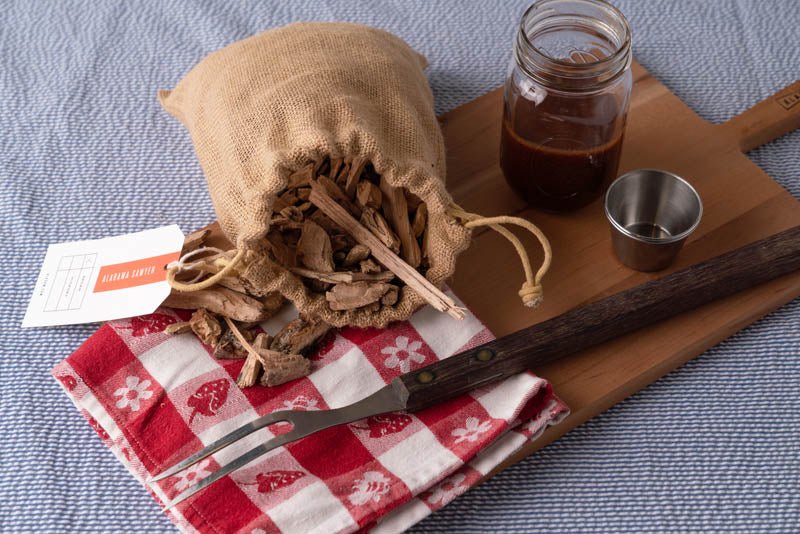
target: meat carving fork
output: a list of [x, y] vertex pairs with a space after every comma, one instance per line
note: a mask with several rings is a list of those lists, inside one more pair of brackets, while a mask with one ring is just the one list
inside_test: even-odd
[[274, 423], [287, 422], [293, 424], [293, 429], [253, 448], [178, 495], [166, 508], [171, 508], [223, 477], [276, 448], [332, 426], [350, 423], [371, 416], [394, 411], [416, 411], [484, 385], [529, 369], [535, 369], [558, 358], [593, 346], [715, 300], [800, 269], [800, 225], [762, 240], [633, 288], [583, 306], [543, 322], [395, 378], [390, 384], [363, 399], [345, 407], [323, 411], [280, 411], [258, 418], [225, 436], [152, 478], [151, 483], [170, 477], [256, 431]]

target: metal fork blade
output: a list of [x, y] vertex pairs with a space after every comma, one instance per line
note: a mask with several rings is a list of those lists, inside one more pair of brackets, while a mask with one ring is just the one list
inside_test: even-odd
[[290, 432], [276, 437], [263, 444], [257, 446], [219, 469], [186, 490], [177, 496], [165, 507], [165, 511], [170, 509], [203, 489], [221, 478], [253, 461], [264, 454], [280, 446], [303, 437], [309, 433], [301, 434], [291, 430]]
[[396, 380], [365, 398], [352, 404], [336, 409], [317, 411], [280, 411], [259, 418], [224, 436], [202, 450], [154, 477], [148, 482], [154, 482], [175, 474], [240, 439], [264, 427], [279, 421], [288, 421], [295, 427], [288, 433], [278, 436], [252, 449], [224, 466], [174, 498], [165, 509], [171, 508], [223, 477], [253, 461], [257, 458], [278, 447], [330, 427], [355, 421], [378, 414], [405, 409], [408, 392], [400, 381]]
[[260, 417], [220, 438], [201, 450], [148, 480], [149, 483], [156, 482], [174, 475], [179, 472], [201, 461], [210, 455], [260, 429], [275, 423], [283, 421], [288, 421], [293, 412], [285, 410], [276, 412]]

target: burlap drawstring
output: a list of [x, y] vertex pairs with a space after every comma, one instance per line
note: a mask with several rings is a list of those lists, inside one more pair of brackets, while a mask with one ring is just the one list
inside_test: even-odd
[[209, 277], [199, 282], [181, 282], [176, 280], [176, 277], [179, 273], [192, 270], [203, 264], [208, 263], [203, 260], [198, 260], [188, 264], [185, 263], [190, 256], [198, 255], [202, 252], [224, 252], [220, 249], [212, 247], [202, 247], [186, 254], [176, 262], [174, 262], [167, 266], [167, 280], [171, 287], [177, 291], [182, 292], [191, 292], [206, 289], [214, 285], [227, 275], [232, 272], [244, 257], [246, 251], [243, 249], [238, 250], [235, 256], [229, 261], [223, 258], [215, 258], [215, 262], [221, 261], [225, 263], [221, 270]]
[[[466, 228], [474, 228], [482, 226], [486, 226], [496, 231], [510, 242], [515, 248], [520, 258], [525, 274], [525, 279], [518, 293], [524, 305], [530, 307], [537, 307], [543, 299], [543, 292], [541, 280], [549, 269], [552, 257], [552, 251], [548, 240], [538, 227], [526, 219], [508, 216], [484, 217], [466, 211], [453, 204], [447, 211], [451, 216], [466, 221], [463, 225]], [[535, 236], [540, 242], [544, 252], [544, 258], [540, 267], [534, 276], [528, 255], [520, 240], [501, 224], [514, 224], [527, 230]]]

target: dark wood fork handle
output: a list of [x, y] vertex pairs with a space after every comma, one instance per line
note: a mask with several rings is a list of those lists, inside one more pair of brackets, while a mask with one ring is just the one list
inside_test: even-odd
[[663, 320], [715, 300], [746, 289], [800, 269], [800, 225], [770, 237], [584, 306], [426, 367], [406, 374], [398, 378], [409, 392], [407, 407], [409, 411], [421, 409], [478, 387], [529, 369], [533, 370], [544, 364]]

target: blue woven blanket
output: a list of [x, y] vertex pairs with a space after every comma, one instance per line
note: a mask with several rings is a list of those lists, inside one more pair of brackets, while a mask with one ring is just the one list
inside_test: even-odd
[[[22, 316], [47, 243], [104, 237], [178, 222], [186, 232], [215, 219], [201, 173], [185, 130], [157, 106], [155, 89], [173, 86], [192, 65], [210, 51], [262, 30], [298, 20], [352, 20], [383, 27], [401, 36], [430, 59], [429, 75], [441, 113], [502, 84], [515, 25], [527, 1], [340, 1], [168, 1], [4, 0], [0, 4], [0, 236], [5, 258], [0, 265], [0, 503], [0, 532], [169, 532], [174, 530], [144, 489], [131, 479], [72, 406], [47, 371], [93, 331], [91, 325], [20, 331]], [[418, 531], [489, 532], [799, 532], [800, 523], [800, 302], [794, 302], [463, 497], [419, 525]], [[615, 0], [632, 22], [636, 58], [705, 119], [722, 122], [800, 75], [800, 4], [794, 0], [694, 0], [651, 2]], [[800, 195], [800, 134], [793, 133], [749, 155], [796, 196]]]

